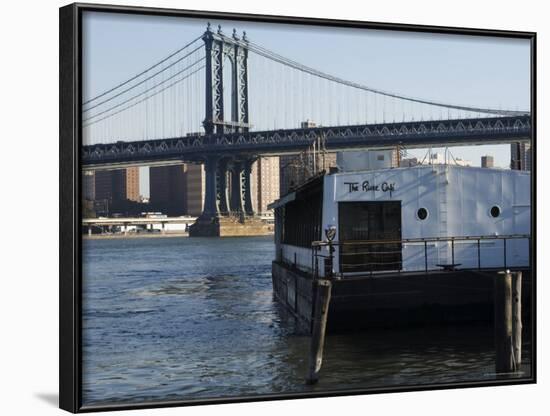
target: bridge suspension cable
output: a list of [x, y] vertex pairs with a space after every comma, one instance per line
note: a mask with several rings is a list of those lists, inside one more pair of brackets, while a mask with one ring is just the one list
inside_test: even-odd
[[93, 143], [181, 136], [200, 131], [204, 117], [198, 110], [204, 107], [205, 98], [204, 93], [205, 62], [206, 58], [204, 44], [197, 38], [138, 74], [120, 83], [92, 101], [82, 111], [83, 143], [89, 144]]
[[[141, 99], [117, 111], [99, 119], [90, 122], [83, 125], [83, 127], [88, 127], [101, 121], [105, 120], [114, 116], [122, 112], [134, 107], [139, 104], [144, 102], [149, 99], [161, 93], [175, 85], [187, 79], [206, 67], [203, 65], [190, 73], [179, 79], [167, 85], [163, 88], [153, 93], [148, 95]], [[151, 87], [143, 92], [109, 109], [95, 115], [83, 121], [85, 122], [95, 117], [105, 113], [120, 106], [121, 105], [130, 101], [142, 95], [146, 92], [154, 88], [155, 87]], [[157, 87], [164, 82], [164, 81], [154, 86]]]
[[278, 54], [248, 40], [246, 44], [249, 50], [264, 57], [302, 72], [343, 85], [357, 89], [392, 98], [450, 109], [466, 111], [487, 114], [506, 116], [523, 115], [529, 114], [528, 111], [507, 110], [477, 107], [444, 103], [442, 102], [407, 96], [374, 88], [334, 76], [320, 71]]
[[[178, 76], [179, 75], [192, 68], [192, 67], [205, 60], [204, 56], [193, 63], [187, 66], [169, 77], [165, 79], [137, 94], [113, 106], [95, 114], [83, 120], [83, 124], [91, 120], [122, 106], [123, 105], [155, 89]], [[195, 74], [199, 70], [204, 68], [204, 65], [201, 67], [175, 82], [170, 84], [164, 89], [162, 89], [151, 95], [145, 98], [146, 99], [153, 97], [155, 95]]]
[[144, 70], [128, 79], [107, 90], [102, 93], [83, 102], [83, 105], [86, 105], [98, 99], [103, 97], [129, 83], [137, 79], [148, 72], [164, 63], [170, 59], [183, 51], [188, 48], [202, 38], [202, 35], [201, 35], [169, 55], [161, 60], [150, 66]]
[[141, 80], [135, 84], [102, 101], [84, 110], [83, 109], [83, 114], [102, 105], [132, 90], [164, 72], [175, 65], [199, 50], [203, 48], [203, 44], [194, 49], [190, 52], [179, 58], [165, 67], [149, 76]]
[[[322, 72], [276, 53], [248, 40], [217, 33], [229, 43], [241, 45], [248, 50], [246, 90], [250, 97], [250, 130], [271, 130], [320, 126], [348, 126], [401, 121], [459, 119], [482, 114], [486, 117], [528, 115], [528, 111], [513, 111], [451, 104], [388, 92]], [[205, 116], [203, 110], [206, 104], [207, 77], [205, 60], [208, 52], [202, 43], [197, 46], [200, 36], [144, 70], [104, 92], [84, 102], [83, 113], [83, 143], [92, 143], [177, 137], [203, 132]], [[223, 120], [216, 121], [229, 121], [235, 85], [231, 66], [222, 63], [223, 73], [220, 80], [223, 91]]]

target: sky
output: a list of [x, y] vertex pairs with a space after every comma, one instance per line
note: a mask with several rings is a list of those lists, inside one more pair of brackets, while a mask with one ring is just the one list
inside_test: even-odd
[[[330, 74], [379, 89], [448, 103], [516, 110], [530, 110], [530, 45], [529, 40], [456, 35], [424, 34], [418, 33], [312, 26], [272, 24], [225, 20], [210, 20], [214, 29], [220, 23], [225, 33], [230, 34], [235, 27], [239, 33], [245, 30], [250, 40], [284, 56]], [[91, 12], [85, 12], [83, 19], [83, 100], [93, 97], [141, 71], [202, 34], [206, 28], [207, 20], [159, 16], [146, 16]], [[473, 166], [479, 166], [481, 155], [493, 155], [497, 167], [508, 167], [510, 156], [509, 145], [451, 147], [452, 156], [472, 161]], [[146, 169], [142, 169], [140, 188], [142, 195], [148, 196], [148, 177]], [[422, 158], [426, 152], [417, 149], [410, 154]]]

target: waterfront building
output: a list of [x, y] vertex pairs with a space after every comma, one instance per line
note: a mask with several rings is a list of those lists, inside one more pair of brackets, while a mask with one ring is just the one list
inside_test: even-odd
[[186, 169], [186, 165], [182, 164], [181, 165], [169, 166], [150, 167], [149, 172], [149, 180], [150, 196], [149, 203], [151, 208], [170, 216], [178, 216], [186, 214], [186, 182], [185, 177]]
[[[294, 231], [283, 217], [279, 223], [280, 227], [290, 227], [281, 234], [292, 240], [291, 236], [311, 228], [312, 240], [299, 235], [294, 239], [303, 243], [290, 245], [307, 247], [306, 252], [290, 247], [283, 241], [279, 242], [286, 260], [294, 260], [294, 253], [300, 258], [309, 254], [311, 241], [323, 240], [322, 230], [332, 223], [337, 226], [336, 240], [349, 240], [392, 239], [431, 238], [464, 236], [528, 234], [530, 230], [530, 172], [523, 172], [448, 165], [421, 165], [413, 168], [396, 168], [369, 170], [349, 170], [320, 177], [317, 185], [319, 193], [308, 195], [307, 201], [298, 199], [301, 187], [273, 204], [271, 208], [286, 207], [285, 218], [291, 218], [305, 225]], [[414, 269], [421, 258], [413, 246], [403, 249], [403, 263], [398, 264], [402, 271]], [[434, 257], [434, 261], [451, 263], [451, 254], [444, 243]], [[524, 246], [517, 253], [508, 257], [509, 265], [525, 260]], [[486, 262], [502, 262], [503, 251], [497, 252], [493, 249]], [[460, 260], [463, 264], [477, 260], [474, 255]], [[303, 208], [304, 216], [299, 218], [292, 213]], [[336, 270], [340, 260], [335, 258]], [[311, 267], [310, 259], [304, 266]], [[389, 264], [390, 269], [397, 264]]]
[[203, 208], [205, 189], [205, 173], [203, 165], [187, 164], [186, 167], [185, 181], [186, 197], [186, 215], [197, 216], [201, 215]]
[[83, 200], [88, 201], [95, 201], [95, 172], [92, 170], [85, 170], [82, 174], [82, 196]]
[[[329, 277], [332, 283], [329, 325], [343, 325], [347, 323], [385, 325], [393, 318], [406, 322], [413, 320], [413, 310], [420, 322], [425, 322], [427, 309], [434, 308], [433, 318], [438, 320], [446, 309], [460, 318], [471, 319], [472, 311], [477, 311], [476, 319], [492, 319], [492, 290], [497, 272], [508, 269], [522, 271], [525, 278], [530, 278], [530, 227], [531, 221], [530, 172], [442, 164], [420, 165], [415, 167], [356, 170], [353, 163], [344, 163], [337, 172], [317, 177], [298, 187], [270, 205], [275, 214], [275, 258], [272, 265], [274, 291], [278, 300], [291, 309], [306, 329], [311, 330], [315, 281]], [[334, 241], [333, 252], [327, 246], [327, 238]], [[322, 241], [317, 250], [312, 250], [312, 243]], [[456, 314], [459, 307], [465, 314]]]
[[115, 171], [99, 170], [94, 173], [95, 200], [111, 200], [113, 197], [113, 177]]
[[140, 187], [139, 183], [140, 183], [139, 167], [124, 168], [125, 172], [126, 196], [126, 199], [131, 201], [140, 202], [141, 198], [140, 191]]
[[524, 170], [531, 171], [531, 159], [532, 155], [531, 144], [523, 142], [521, 143], [515, 143], [511, 144], [511, 169], [518, 170]]
[[280, 179], [279, 156], [262, 157], [252, 164], [252, 169], [251, 173], [252, 181], [251, 185], [252, 199], [255, 214], [265, 214], [269, 211], [267, 206], [277, 199], [279, 199], [280, 191], [279, 183]]
[[150, 192], [149, 203], [151, 208], [169, 216], [175, 216], [188, 215], [197, 216], [201, 214], [203, 207], [204, 190], [205, 182], [204, 169], [201, 165], [187, 164], [182, 164], [173, 166], [151, 167], [149, 184], [150, 186]]
[[493, 168], [494, 166], [494, 160], [493, 156], [487, 155], [481, 157], [481, 167], [484, 168]]
[[94, 184], [95, 200], [122, 201], [129, 200], [139, 202], [140, 198], [139, 187], [139, 167], [131, 167], [131, 168], [112, 170], [97, 170], [94, 175]]

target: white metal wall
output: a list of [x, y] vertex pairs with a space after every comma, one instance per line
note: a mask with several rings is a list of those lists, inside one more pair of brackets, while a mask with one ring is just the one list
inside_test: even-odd
[[[344, 201], [402, 201], [402, 239], [421, 238], [492, 235], [530, 234], [530, 172], [455, 166], [435, 165], [429, 166], [336, 174], [325, 177], [323, 216], [323, 227], [333, 224], [338, 226], [338, 203]], [[480, 242], [481, 267], [500, 267], [504, 265], [504, 244], [500, 239]], [[528, 266], [528, 240], [512, 240], [506, 242], [506, 266]], [[404, 270], [423, 270], [425, 266], [424, 254], [426, 249], [423, 243], [406, 243], [403, 248]], [[477, 242], [457, 241], [454, 248], [454, 263], [460, 263], [462, 267], [477, 267]], [[429, 242], [427, 246], [429, 268], [435, 268], [435, 264], [450, 264], [452, 260], [451, 242]], [[428, 216], [424, 221], [417, 218], [417, 210], [422, 207], [428, 209]], [[496, 218], [491, 217], [490, 210], [493, 205], [498, 205], [502, 213]], [[338, 256], [335, 256], [335, 268], [338, 269]], [[353, 184], [357, 184], [358, 190], [351, 190]], [[391, 191], [387, 190], [391, 183], [395, 188]], [[363, 186], [368, 181], [368, 188]]]

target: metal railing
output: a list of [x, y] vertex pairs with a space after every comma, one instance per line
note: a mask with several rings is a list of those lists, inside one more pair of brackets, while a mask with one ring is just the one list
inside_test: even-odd
[[337, 241], [317, 241], [312, 243], [311, 269], [315, 277], [332, 275], [341, 277], [383, 273], [395, 273], [470, 270], [531, 268], [531, 236], [526, 234], [514, 235], [462, 236], [405, 239], [397, 240]]

